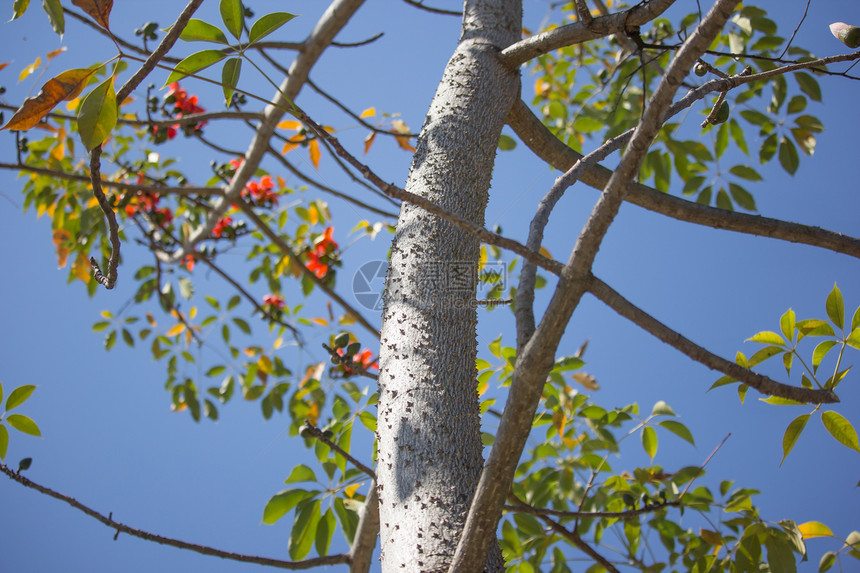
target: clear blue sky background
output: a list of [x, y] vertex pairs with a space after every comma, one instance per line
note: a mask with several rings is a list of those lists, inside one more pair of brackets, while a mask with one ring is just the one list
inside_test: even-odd
[[[261, 525], [262, 507], [305, 452], [301, 440], [287, 438], [285, 418], [263, 421], [257, 404], [236, 400], [223, 409], [220, 421], [194, 424], [188, 415], [172, 413], [163, 386], [164, 370], [143, 346], [103, 351], [103, 335], [90, 330], [102, 309], [117, 310], [134, 292], [133, 270], [148, 259], [137, 245], [126, 244], [118, 288], [88, 299], [80, 282], [66, 286], [66, 270], [57, 270], [48, 220], [21, 213], [20, 184], [11, 173], [0, 171], [0, 256], [6, 276], [0, 285], [0, 378], [6, 391], [26, 383], [40, 386], [21, 411], [40, 423], [43, 440], [13, 433], [6, 463], [15, 467], [21, 457], [35, 458], [27, 476], [134, 527], [233, 551], [287, 559], [288, 517], [274, 526]], [[593, 399], [606, 407], [638, 402], [646, 413], [657, 399], [669, 401], [695, 435], [697, 448], [662, 434], [657, 462], [668, 469], [701, 463], [729, 431], [733, 435], [713, 460], [706, 483], [729, 479], [764, 492], [756, 499], [766, 519], [822, 520], [843, 537], [860, 526], [857, 481], [860, 476], [860, 456], [835, 443], [814, 419], [781, 470], [781, 436], [789, 421], [804, 411], [763, 406], [752, 392], [742, 407], [732, 387], [705, 393], [718, 374], [692, 363], [587, 297], [569, 327], [560, 352], [571, 353], [588, 337], [587, 369], [602, 386]], [[695, 227], [625, 206], [597, 258], [596, 273], [635, 303], [724, 357], [755, 349], [742, 341], [761, 329], [777, 330], [779, 316], [791, 306], [800, 318], [824, 317], [824, 298], [837, 281], [851, 313], [860, 303], [860, 270], [855, 259], [812, 248]], [[458, 38], [459, 19], [423, 13], [396, 0], [370, 0], [337, 39], [356, 42], [382, 30], [386, 36], [363, 49], [330, 49], [311, 74], [313, 79], [353, 107], [399, 112], [414, 130], [419, 128], [442, 69]], [[0, 570], [9, 571], [255, 571], [259, 568], [157, 545], [113, 532], [72, 508], [3, 478], [0, 485]], [[801, 170], [793, 178], [772, 164], [763, 169], [767, 182], [751, 187], [762, 214], [820, 226], [858, 236], [858, 140], [860, 83], [821, 77], [826, 102], [809, 108], [826, 124], [813, 159], [802, 158]], [[53, 62], [49, 75], [111, 57], [113, 46], [70, 19], [62, 43], [51, 31], [37, 1], [22, 20], [2, 25], [0, 60], [13, 62], [0, 75], [7, 102], [18, 102], [41, 82], [16, 83], [18, 71], [46, 52], [66, 44], [70, 49]], [[556, 175], [522, 149], [501, 155], [486, 223], [501, 225], [507, 235], [524, 239], [529, 215]], [[795, 42], [822, 56], [846, 52], [826, 28], [833, 20], [860, 24], [860, 8], [850, 0], [814, 4]], [[592, 189], [575, 186], [557, 209], [547, 239], [551, 252], [563, 261], [597, 194]], [[180, 9], [179, 1], [149, 0], [144, 15], [133, 9], [142, 3], [118, 3], [111, 18], [113, 30], [124, 35], [151, 18], [164, 28]], [[301, 15], [276, 37], [295, 41], [312, 28], [328, 1], [248, 2], [257, 12], [284, 9]], [[338, 290], [348, 296], [353, 273], [364, 262], [385, 257], [387, 237], [350, 246], [339, 275]], [[410, 157], [379, 139], [367, 159], [386, 180], [404, 182]], [[479, 351], [502, 331], [513, 344], [512, 320], [508, 312], [481, 313]], [[801, 17], [805, 2], [765, 2], [787, 37]], [[320, 121], [342, 129], [354, 123], [305, 91], [300, 100]], [[162, 152], [180, 154], [182, 168], [205, 182], [210, 155], [175, 146]], [[834, 408], [859, 424], [857, 375], [853, 372], [839, 388], [843, 403]], [[332, 200], [337, 240], [345, 246], [356, 212]], [[526, 25], [537, 30], [546, 14], [546, 1], [525, 0]], [[648, 461], [636, 442], [614, 467], [631, 469]], [[331, 171], [332, 162], [324, 157], [321, 176], [351, 193], [366, 194]], [[218, 93], [187, 83], [209, 110], [218, 109]], [[197, 284], [199, 293], [226, 297], [226, 289], [214, 280]], [[234, 126], [230, 145], [243, 150], [250, 132]], [[13, 158], [13, 135], [0, 133], [4, 162]], [[345, 132], [345, 141], [358, 152], [364, 129]], [[813, 556], [839, 545], [817, 539], [809, 543]], [[217, 3], [208, 1], [200, 15], [216, 22]], [[299, 360], [323, 359], [323, 351], [311, 349]], [[455, 9], [457, 1], [439, 0], [434, 5]], [[524, 76], [524, 90], [530, 94], [533, 78]], [[241, 250], [233, 268], [241, 269]], [[689, 11], [696, 3], [680, 1]]]

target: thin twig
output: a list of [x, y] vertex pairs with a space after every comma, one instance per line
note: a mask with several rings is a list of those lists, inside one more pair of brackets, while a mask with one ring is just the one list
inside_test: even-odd
[[840, 402], [838, 396], [830, 389], [812, 389], [793, 386], [781, 383], [718, 356], [691, 341], [632, 304], [600, 279], [592, 277], [588, 289], [592, 294], [618, 313], [662, 341], [675, 348], [692, 359], [712, 369], [717, 370], [757, 390], [763, 394], [781, 397], [804, 403], [816, 404]]
[[446, 15], [461, 16], [464, 14], [460, 11], [455, 11], [449, 10], [430, 7], [423, 4], [423, 0], [420, 2], [416, 0], [402, 0], [410, 5], [428, 12], [433, 13]]
[[335, 452], [346, 459], [355, 467], [370, 477], [375, 480], [376, 476], [375, 472], [370, 468], [362, 463], [329, 439], [322, 430], [317, 427], [306, 420], [299, 433], [304, 437], [312, 437], [323, 443]]
[[79, 510], [114, 530], [157, 543], [197, 552], [203, 554], [244, 562], [252, 563], [290, 570], [308, 569], [321, 566], [349, 563], [349, 556], [344, 554], [326, 556], [297, 561], [288, 561], [225, 551], [208, 546], [188, 542], [156, 534], [132, 527], [112, 519], [112, 516], [106, 516], [77, 501], [76, 499], [36, 483], [16, 472], [4, 464], [0, 463], [0, 470], [13, 480], [27, 487], [64, 502]]
[[680, 500], [673, 500], [651, 504], [647, 504], [641, 508], [619, 512], [599, 511], [569, 511], [535, 508], [525, 504], [521, 505], [504, 505], [503, 508], [507, 511], [525, 513], [538, 516], [549, 515], [560, 517], [581, 519], [596, 518], [610, 518], [626, 520], [648, 513], [654, 512], [667, 507], [678, 507], [682, 505]]

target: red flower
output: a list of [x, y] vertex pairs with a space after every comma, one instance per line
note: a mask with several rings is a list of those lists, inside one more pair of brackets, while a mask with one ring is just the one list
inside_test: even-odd
[[189, 254], [184, 257], [183, 263], [189, 272], [193, 271], [193, 269], [195, 265], [195, 259], [194, 255]]
[[320, 261], [320, 255], [313, 251], [307, 253], [308, 260], [305, 266], [319, 278], [323, 278], [325, 276], [329, 269], [328, 265]]
[[242, 157], [231, 160], [230, 160], [229, 164], [233, 171], [235, 173], [243, 163], [244, 159], [245, 158]]
[[[373, 353], [368, 349], [364, 349], [353, 356], [353, 362], [364, 370], [375, 369], [379, 368], [378, 362], [373, 360]], [[346, 373], [350, 374], [354, 373], [354, 369], [349, 365], [344, 364], [343, 366]], [[344, 348], [337, 348], [337, 355], [344, 356]]]
[[277, 294], [273, 294], [269, 293], [263, 297], [263, 304], [272, 307], [278, 310], [282, 310], [285, 306], [285, 301], [281, 295]]
[[318, 238], [314, 248], [314, 251], [319, 255], [327, 254], [338, 249], [338, 243], [332, 238], [333, 231], [333, 227], [329, 225], [325, 230], [321, 238]]
[[274, 190], [275, 186], [270, 176], [262, 176], [259, 182], [251, 181], [248, 183], [242, 193], [244, 198], [250, 196], [255, 203], [260, 204], [265, 204], [269, 203], [274, 205], [278, 205], [278, 195]]
[[229, 229], [232, 222], [232, 218], [228, 216], [219, 219], [213, 229], [212, 234], [217, 238], [221, 238], [225, 230], [225, 229]]

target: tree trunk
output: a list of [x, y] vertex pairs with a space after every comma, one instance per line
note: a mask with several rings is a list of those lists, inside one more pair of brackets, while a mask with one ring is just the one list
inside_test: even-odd
[[[476, 290], [480, 242], [437, 217], [404, 202], [391, 251], [381, 335], [378, 419], [378, 484], [382, 571], [448, 571], [483, 464], [476, 379]], [[508, 111], [519, 94], [519, 73], [502, 67], [497, 58], [499, 50], [519, 39], [521, 31], [521, 0], [466, 0], [461, 40], [446, 68], [422, 128], [406, 189], [474, 222], [483, 224], [497, 144]], [[487, 561], [487, 571], [504, 570], [499, 548], [495, 546]]]

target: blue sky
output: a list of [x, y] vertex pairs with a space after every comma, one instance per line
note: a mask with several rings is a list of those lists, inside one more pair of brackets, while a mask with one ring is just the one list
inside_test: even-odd
[[[21, 410], [40, 424], [43, 440], [13, 433], [6, 463], [14, 467], [22, 456], [35, 458], [27, 477], [70, 496], [131, 526], [232, 551], [287, 558], [288, 518], [271, 527], [260, 524], [263, 506], [305, 452], [301, 440], [287, 438], [285, 418], [263, 421], [258, 404], [233, 400], [216, 423], [193, 423], [187, 415], [170, 412], [162, 363], [154, 363], [146, 348], [103, 350], [103, 335], [90, 330], [102, 309], [117, 310], [134, 292], [133, 270], [147, 260], [141, 247], [127, 244], [118, 289], [87, 298], [81, 283], [66, 285], [66, 270], [57, 271], [49, 221], [21, 211], [20, 184], [10, 172], [0, 172], [0, 257], [8, 277], [0, 285], [1, 381], [6, 392], [25, 383], [40, 386]], [[637, 402], [646, 413], [657, 399], [667, 401], [695, 433], [697, 448], [663, 434], [656, 462], [667, 468], [699, 464], [729, 431], [733, 435], [710, 464], [707, 484], [729, 479], [764, 492], [756, 499], [766, 519], [821, 520], [842, 536], [857, 528], [860, 456], [837, 444], [814, 422], [780, 469], [782, 433], [790, 420], [805, 411], [767, 407], [751, 393], [743, 407], [731, 387], [705, 393], [718, 374], [692, 363], [587, 296], [567, 330], [560, 352], [569, 355], [588, 337], [587, 369], [601, 384], [594, 401], [607, 407]], [[824, 316], [824, 297], [837, 281], [851, 313], [860, 303], [860, 271], [855, 259], [812, 248], [707, 229], [669, 220], [627, 204], [607, 237], [594, 272], [638, 305], [722, 356], [755, 349], [742, 341], [760, 330], [777, 330], [779, 316], [791, 306], [800, 318]], [[398, 1], [369, 1], [338, 39], [352, 42], [385, 30], [385, 37], [366, 48], [329, 50], [311, 76], [358, 110], [371, 107], [400, 114], [417, 131], [458, 33], [457, 18], [425, 14]], [[208, 569], [212, 571], [255, 571], [259, 566], [222, 561], [120, 535], [57, 501], [4, 479], [0, 481], [0, 568], [19, 572], [60, 570], [125, 571]], [[826, 125], [815, 154], [792, 178], [773, 164], [762, 169], [767, 182], [751, 187], [761, 213], [858, 236], [858, 82], [822, 77], [825, 104], [809, 108]], [[53, 63], [51, 74], [113, 55], [113, 46], [69, 20], [63, 43], [52, 34], [37, 2], [23, 19], [3, 25], [0, 60], [13, 62], [0, 75], [7, 102], [19, 102], [39, 81], [16, 82], [18, 71], [46, 52], [65, 44], [70, 48]], [[520, 147], [516, 152], [500, 155], [487, 216], [488, 228], [500, 223], [506, 234], [524, 240], [529, 215], [556, 175]], [[826, 30], [830, 21], [860, 22], [860, 8], [845, 0], [814, 5], [796, 41], [822, 56], [846, 51]], [[578, 185], [570, 190], [553, 217], [546, 242], [552, 254], [563, 261], [597, 194]], [[110, 21], [123, 34], [153, 18], [163, 27], [178, 10], [178, 2], [153, 0], [142, 17], [118, 2]], [[352, 276], [362, 263], [384, 257], [388, 242], [382, 237], [350, 246], [337, 288], [348, 296]], [[379, 140], [367, 159], [386, 180], [404, 182], [410, 156]], [[277, 39], [302, 38], [327, 2], [280, 2], [277, 8], [300, 14]], [[513, 345], [512, 319], [507, 311], [480, 315], [479, 352], [502, 331]], [[298, 100], [321, 122], [343, 127], [353, 123], [306, 92]], [[788, 36], [802, 14], [804, 3], [765, 2]], [[841, 412], [856, 424], [859, 394], [855, 372], [840, 386]], [[338, 240], [345, 245], [357, 214], [340, 202], [331, 201]], [[206, 181], [209, 156], [174, 146], [188, 172]], [[545, 14], [545, 1], [525, 0], [526, 25], [536, 30]], [[631, 468], [648, 461], [636, 444], [616, 466]], [[218, 93], [188, 84], [210, 110], [218, 108]], [[198, 283], [198, 291], [227, 296], [215, 280]], [[345, 141], [359, 151], [364, 130], [344, 132]], [[809, 543], [813, 556], [835, 547], [817, 539]], [[3, 132], [4, 161], [10, 160], [14, 137]], [[320, 176], [346, 188], [347, 182], [323, 168]], [[213, 22], [217, 6], [204, 6], [200, 16]], [[322, 350], [311, 350], [299, 360], [322, 359]], [[248, 131], [233, 136], [239, 149], [246, 145]], [[255, 2], [258, 12], [271, 9], [268, 2]], [[439, 0], [436, 5], [454, 8], [458, 2]], [[524, 75], [524, 89], [530, 90], [532, 78]], [[230, 266], [240, 269], [241, 251]]]

